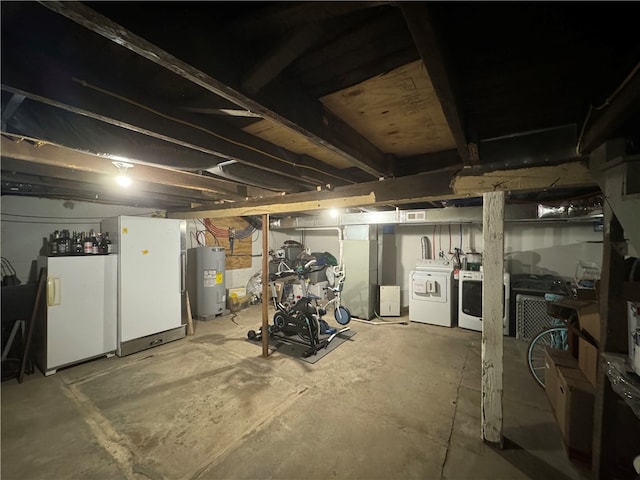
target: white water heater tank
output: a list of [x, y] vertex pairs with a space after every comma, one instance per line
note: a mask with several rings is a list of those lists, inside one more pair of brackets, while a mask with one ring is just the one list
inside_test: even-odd
[[225, 269], [225, 248], [219, 247], [206, 246], [188, 249], [187, 262], [188, 277], [187, 288], [193, 317], [202, 320], [207, 320], [224, 313], [226, 304]]

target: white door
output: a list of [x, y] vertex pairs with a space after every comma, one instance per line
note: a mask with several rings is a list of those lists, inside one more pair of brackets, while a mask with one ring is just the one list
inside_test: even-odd
[[116, 258], [109, 256], [82, 256], [73, 257], [49, 258], [47, 268], [47, 369], [51, 369], [114, 351], [116, 347], [116, 281], [115, 274]]
[[119, 329], [120, 343], [179, 327], [182, 323], [181, 316], [180, 220], [133, 217], [120, 217], [119, 245], [120, 269], [119, 273], [120, 315]]

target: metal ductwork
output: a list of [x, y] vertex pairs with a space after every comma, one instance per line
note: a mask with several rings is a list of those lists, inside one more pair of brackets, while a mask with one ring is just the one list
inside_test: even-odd
[[559, 205], [538, 205], [537, 214], [538, 218], [543, 219], [563, 219], [574, 218], [595, 217], [602, 216], [603, 212], [603, 197], [600, 195], [586, 199], [573, 201], [569, 202], [565, 202]]
[[305, 182], [299, 181], [295, 181], [286, 177], [260, 169], [239, 163], [235, 161], [225, 161], [205, 170], [211, 174], [229, 180], [241, 183], [245, 183], [256, 187], [279, 192], [294, 193], [309, 190], [304, 188]]
[[[325, 227], [337, 227], [350, 225], [394, 224], [401, 225], [452, 224], [466, 223], [473, 224], [483, 224], [483, 206], [474, 206], [472, 207], [451, 207], [417, 210], [402, 210], [374, 212], [349, 213], [339, 215], [335, 218], [319, 215], [288, 218], [274, 220], [270, 224], [272, 229], [301, 229]], [[544, 218], [538, 216], [539, 205], [531, 204], [505, 205], [504, 222], [516, 223], [521, 222], [565, 221], [589, 221], [601, 218], [601, 210], [582, 208], [584, 209], [563, 207], [567, 211], [571, 210], [571, 216]]]

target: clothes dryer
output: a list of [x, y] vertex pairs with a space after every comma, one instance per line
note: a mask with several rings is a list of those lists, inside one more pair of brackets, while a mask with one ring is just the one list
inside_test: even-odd
[[410, 284], [409, 321], [449, 327], [453, 326], [453, 305], [455, 304], [452, 293], [453, 289], [453, 263], [443, 259], [423, 259], [410, 273], [409, 286]]
[[[459, 300], [458, 323], [459, 327], [472, 330], [482, 331], [482, 302], [483, 272], [463, 270], [459, 272]], [[503, 279], [503, 330], [505, 335], [509, 335], [510, 274], [504, 272]]]

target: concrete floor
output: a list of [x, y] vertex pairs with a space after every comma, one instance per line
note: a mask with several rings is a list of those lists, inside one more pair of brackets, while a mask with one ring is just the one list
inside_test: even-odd
[[39, 372], [26, 376], [22, 385], [13, 380], [2, 382], [2, 478], [6, 480], [51, 479], [322, 479], [330, 478], [385, 479], [584, 479], [586, 470], [568, 461], [546, 397], [525, 368], [525, 343], [505, 337], [504, 412], [505, 450], [487, 446], [480, 440], [480, 333], [421, 324], [375, 326], [350, 322], [357, 335], [314, 365], [274, 352], [268, 359], [261, 358], [261, 348], [246, 341], [246, 331], [260, 326], [261, 306], [257, 305], [230, 316], [196, 324], [196, 335], [123, 358], [103, 358], [65, 369], [47, 378]]

